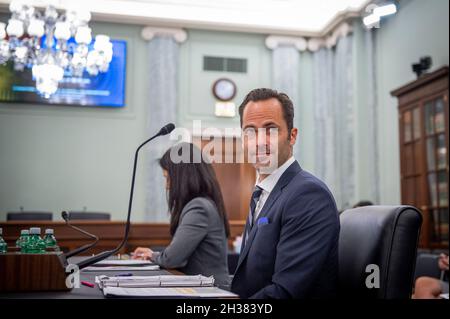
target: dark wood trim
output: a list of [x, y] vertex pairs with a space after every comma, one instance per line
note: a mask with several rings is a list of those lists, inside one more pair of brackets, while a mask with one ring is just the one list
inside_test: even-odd
[[427, 85], [443, 77], [447, 77], [448, 79], [448, 74], [449, 70], [448, 66], [444, 66], [433, 72], [428, 74], [426, 74], [419, 78], [395, 90], [391, 91], [391, 95], [397, 97], [404, 95], [410, 92]]
[[[64, 250], [68, 251], [81, 246], [89, 242], [88, 238], [66, 226], [64, 222], [40, 221], [10, 221], [8, 222], [1, 222], [0, 226], [3, 230], [4, 238], [10, 247], [14, 246], [21, 229], [27, 229], [31, 227], [41, 227], [43, 232], [47, 228], [53, 228], [59, 245]], [[119, 253], [127, 253], [140, 246], [153, 247], [167, 246], [171, 240], [169, 229], [169, 224], [163, 223], [131, 223], [129, 238], [127, 244]], [[99, 238], [99, 242], [94, 248], [87, 251], [84, 255], [89, 255], [114, 248], [118, 245], [123, 238], [125, 226], [125, 221], [80, 221], [73, 224], [87, 231], [97, 235]], [[233, 241], [244, 232], [245, 221], [230, 221], [230, 228], [231, 234], [228, 241], [230, 251], [233, 247]]]
[[[221, 190], [225, 205], [226, 211], [230, 220], [245, 221], [248, 215], [249, 204], [251, 195], [256, 178], [256, 172], [252, 165], [244, 162], [243, 158], [244, 152], [242, 148], [241, 139], [237, 137], [215, 137], [220, 140], [222, 145], [221, 154], [214, 154], [221, 159], [221, 163], [213, 163], [213, 167], [215, 171]], [[211, 141], [212, 137], [193, 137], [193, 143], [203, 149], [205, 145]], [[232, 163], [227, 163], [225, 156], [227, 155], [231, 157], [231, 154], [226, 154], [228, 149], [232, 150]]]

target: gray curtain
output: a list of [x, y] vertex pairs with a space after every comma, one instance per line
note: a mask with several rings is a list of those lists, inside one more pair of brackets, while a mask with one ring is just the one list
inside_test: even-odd
[[[299, 127], [300, 123], [299, 118], [300, 118], [299, 101], [299, 67], [300, 55], [297, 49], [293, 46], [280, 46], [274, 49], [272, 53], [272, 87], [277, 90], [285, 93], [292, 99], [294, 106], [294, 127]], [[301, 155], [300, 150], [300, 143], [296, 143], [294, 149], [294, 156], [299, 160]]]
[[378, 165], [379, 161], [378, 150], [378, 140], [377, 136], [378, 128], [377, 122], [378, 116], [378, 103], [376, 94], [377, 90], [376, 81], [375, 47], [374, 42], [375, 33], [373, 29], [367, 29], [365, 35], [365, 40], [367, 56], [368, 86], [368, 92], [369, 120], [367, 124], [369, 144], [373, 146], [368, 149], [370, 153], [367, 160], [369, 161], [369, 175], [371, 188], [370, 191], [371, 200], [376, 204], [380, 204], [379, 173], [379, 169]]
[[[149, 86], [148, 88], [149, 96], [147, 108], [147, 121], [146, 130], [147, 136], [151, 136], [157, 133], [161, 127], [170, 122], [176, 123], [178, 88], [179, 46], [172, 36], [157, 36], [148, 42], [149, 76]], [[146, 208], [145, 217], [147, 221], [167, 221], [169, 217], [167, 203], [165, 187], [165, 181], [158, 160], [173, 143], [168, 136], [158, 137], [158, 140], [146, 146], [146, 168], [148, 173], [146, 183]]]
[[323, 48], [314, 53], [313, 59], [314, 77], [314, 97], [315, 155], [315, 172], [331, 189], [335, 197], [339, 209], [345, 209], [351, 207], [355, 200], [355, 175], [354, 152], [354, 115], [352, 75], [353, 70], [352, 55], [352, 35], [339, 39], [335, 48], [331, 49]]
[[313, 57], [314, 107], [314, 120], [315, 152], [314, 156], [315, 160], [315, 174], [324, 181], [325, 181], [332, 190], [335, 190], [335, 174], [336, 170], [335, 165], [336, 162], [334, 144], [334, 135], [335, 103], [333, 88], [335, 75], [334, 64], [334, 54], [332, 50], [322, 49], [314, 53]]

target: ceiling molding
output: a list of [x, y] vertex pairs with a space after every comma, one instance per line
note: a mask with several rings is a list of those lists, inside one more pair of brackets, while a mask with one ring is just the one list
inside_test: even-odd
[[355, 18], [360, 18], [363, 13], [365, 13], [365, 8], [374, 0], [366, 0], [366, 2], [362, 5], [360, 10], [354, 11], [346, 11], [338, 13], [329, 23], [322, 31], [320, 37], [324, 37], [328, 35], [328, 34], [332, 32], [342, 23]]
[[[344, 10], [335, 15], [320, 31], [319, 28], [308, 29], [294, 26], [296, 24], [279, 24], [267, 22], [267, 25], [263, 22], [253, 24], [244, 20], [240, 17], [233, 19], [220, 19], [214, 20], [211, 15], [203, 18], [198, 18], [193, 14], [193, 10], [198, 10], [203, 14], [215, 6], [206, 6], [206, 2], [188, 7], [186, 5], [186, 10], [191, 10], [185, 15], [178, 13], [178, 18], [173, 18], [166, 12], [168, 7], [177, 3], [177, 1], [169, 1], [167, 3], [163, 1], [144, 1], [140, 0], [130, 1], [129, 7], [125, 6], [121, 7], [123, 0], [92, 0], [86, 3], [92, 4], [92, 20], [95, 21], [152, 26], [159, 28], [185, 28], [209, 30], [267, 34], [286, 36], [307, 37], [323, 37], [327, 36], [338, 26], [343, 22], [356, 17], [360, 17], [364, 9], [372, 0], [366, 0], [361, 7]], [[8, 7], [10, 0], [0, 0], [0, 12], [4, 12], [9, 13]], [[55, 0], [57, 9], [64, 9], [69, 2], [68, 0]], [[35, 0], [37, 3], [36, 7], [42, 7], [45, 2], [44, 0]], [[148, 11], [154, 7], [156, 11]], [[154, 12], [152, 17], [148, 12]], [[223, 6], [225, 10], [230, 8]], [[165, 11], [160, 8], [165, 7]], [[180, 4], [184, 1], [178, 1]], [[235, 7], [238, 2], [234, 3]]]
[[316, 37], [323, 36], [321, 32], [310, 31], [306, 30], [295, 30], [284, 28], [245, 25], [243, 24], [213, 23], [214, 24], [199, 21], [179, 20], [175, 20], [160, 18], [129, 16], [121, 16], [99, 13], [92, 13], [92, 17], [93, 21], [104, 22], [110, 22], [126, 24], [143, 25], [165, 28], [174, 28], [195, 29], [215, 31], [263, 34], [276, 34], [284, 36]]
[[266, 38], [265, 43], [267, 48], [272, 49], [272, 50], [280, 46], [294, 46], [297, 50], [302, 52], [307, 50], [307, 41], [305, 38], [301, 37], [295, 37], [283, 36], [271, 35]]
[[333, 31], [329, 36], [323, 37], [317, 37], [309, 39], [307, 45], [308, 50], [314, 52], [324, 47], [328, 48], [332, 48], [337, 44], [337, 40], [341, 37], [345, 37], [349, 34], [353, 32], [352, 26], [348, 22], [343, 22], [333, 30]]

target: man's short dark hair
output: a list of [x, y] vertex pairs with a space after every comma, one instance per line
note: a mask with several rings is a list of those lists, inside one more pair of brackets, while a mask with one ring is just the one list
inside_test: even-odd
[[240, 122], [241, 128], [243, 123], [243, 115], [244, 109], [247, 104], [252, 101], [254, 102], [267, 100], [273, 98], [277, 99], [280, 103], [282, 107], [283, 113], [284, 118], [288, 128], [288, 133], [290, 133], [293, 127], [294, 111], [293, 104], [289, 97], [284, 93], [279, 92], [275, 90], [267, 88], [258, 88], [253, 90], [248, 93], [239, 107]]

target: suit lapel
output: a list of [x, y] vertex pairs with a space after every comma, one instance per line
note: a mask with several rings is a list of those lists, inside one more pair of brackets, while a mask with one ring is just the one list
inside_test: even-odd
[[[301, 168], [297, 161], [296, 161], [290, 165], [282, 175], [267, 199], [258, 217], [259, 218], [267, 215], [273, 205], [281, 194], [284, 187], [288, 184], [297, 173], [301, 171]], [[244, 233], [243, 239], [243, 243], [236, 270], [237, 271], [240, 265], [245, 258], [249, 250], [258, 228], [257, 222], [258, 218], [255, 222], [249, 234], [248, 241], [246, 238], [247, 231], [248, 226], [248, 217]], [[247, 241], [245, 244], [245, 239]]]
[[247, 217], [246, 224], [244, 230], [241, 246], [241, 251], [240, 249], [241, 253], [245, 248], [245, 246], [246, 238], [248, 233], [247, 230], [249, 226], [249, 222]]

